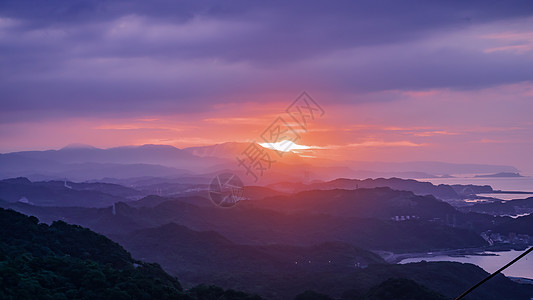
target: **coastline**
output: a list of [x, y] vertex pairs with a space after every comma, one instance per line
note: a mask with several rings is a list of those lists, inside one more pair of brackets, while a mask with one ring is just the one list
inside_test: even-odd
[[510, 250], [504, 250], [500, 251], [492, 250], [484, 248], [470, 248], [466, 249], [442, 250], [427, 252], [419, 252], [397, 253], [392, 252], [388, 251], [373, 251], [379, 255], [387, 262], [393, 264], [399, 264], [402, 260], [412, 258], [427, 258], [441, 256], [459, 257], [472, 256], [497, 256], [497, 254], [489, 253], [485, 253], [486, 251], [497, 252], [505, 252]]
[[[433, 262], [443, 261], [465, 263], [476, 265], [489, 273], [494, 272], [520, 255], [524, 250], [511, 249], [492, 249], [485, 247], [475, 248], [449, 250], [445, 250], [430, 252], [421, 252], [395, 253], [388, 251], [374, 251], [378, 254], [386, 261], [391, 264], [404, 264], [415, 263], [424, 261]], [[528, 255], [512, 266], [502, 272], [507, 277], [515, 277], [517, 282], [530, 284], [533, 280], [532, 265], [533, 256]]]

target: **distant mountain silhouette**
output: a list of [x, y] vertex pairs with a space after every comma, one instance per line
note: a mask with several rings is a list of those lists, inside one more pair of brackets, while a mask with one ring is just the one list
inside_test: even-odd
[[111, 205], [116, 202], [131, 200], [140, 198], [143, 194], [135, 190], [119, 185], [103, 183], [76, 183], [63, 181], [32, 182], [25, 178], [10, 179], [0, 180], [0, 198], [9, 202], [22, 202], [34, 205], [47, 206], [93, 207], [103, 207]]
[[[479, 267], [469, 264], [443, 262], [400, 265], [388, 265], [378, 256], [368, 251], [340, 242], [330, 242], [304, 247], [284, 245], [237, 245], [214, 231], [199, 232], [174, 223], [170, 223], [154, 228], [145, 229], [128, 234], [112, 236], [136, 257], [156, 261], [162, 265], [171, 273], [179, 277], [184, 283], [193, 284], [204, 282], [256, 293], [270, 299], [290, 299], [305, 289], [310, 289], [335, 297], [343, 295], [342, 299], [375, 299], [391, 293], [398, 299], [443, 299], [456, 296], [488, 274]], [[523, 300], [533, 290], [533, 286], [522, 286], [500, 275], [489, 285], [473, 294], [473, 299], [498, 299], [505, 296]], [[386, 280], [394, 276], [396, 280]]]
[[[260, 199], [271, 196], [285, 194], [289, 194], [309, 190], [350, 189], [382, 187], [389, 187], [396, 190], [400, 190], [411, 191], [418, 195], [433, 195], [439, 199], [450, 200], [458, 200], [466, 197], [470, 198], [472, 194], [494, 192], [490, 186], [463, 185], [435, 185], [429, 182], [424, 182], [407, 179], [393, 178], [387, 178], [367, 179], [363, 180], [340, 178], [325, 182], [315, 181], [314, 183], [290, 182], [285, 181], [277, 182], [264, 186], [258, 186], [248, 182], [247, 183], [244, 196], [251, 199]], [[217, 173], [192, 176], [180, 176], [173, 178], [134, 178], [118, 180], [116, 179], [104, 179], [105, 182], [115, 183], [130, 186], [147, 194], [156, 194], [164, 196], [206, 196], [206, 190], [208, 185]]]
[[346, 190], [342, 189], [305, 191], [292, 195], [271, 197], [256, 201], [251, 204], [256, 207], [278, 211], [291, 212], [321, 213], [340, 216], [372, 218], [390, 219], [396, 216], [406, 216], [410, 218], [424, 219], [445, 218], [447, 214], [454, 214], [458, 212], [449, 204], [439, 200], [432, 196], [419, 196], [407, 191], [396, 191], [389, 188], [375, 188], [373, 189], [366, 189]]
[[518, 172], [518, 169], [512, 166], [483, 164], [466, 164], [442, 162], [428, 161], [398, 162], [373, 162], [349, 161], [344, 164], [355, 170], [369, 170], [379, 172], [403, 172], [407, 171], [418, 172], [422, 172], [430, 174], [444, 175], [455, 174], [478, 174], [504, 172]]
[[353, 179], [340, 178], [325, 182], [319, 182], [308, 184], [285, 182], [281, 182], [269, 185], [267, 186], [273, 189], [285, 192], [296, 192], [308, 190], [350, 189], [384, 187], [388, 187], [392, 189], [410, 191], [418, 195], [432, 195], [441, 199], [459, 199], [472, 194], [483, 192], [487, 193], [493, 191], [490, 186], [460, 185], [454, 185], [452, 186], [443, 184], [435, 185], [429, 182], [416, 181], [411, 179], [391, 178], [387, 178], [367, 179], [363, 180]]
[[[243, 203], [231, 209], [221, 209], [214, 206], [197, 205], [180, 201], [179, 198], [150, 207], [133, 207], [123, 203], [116, 203], [112, 208], [39, 207], [21, 203], [12, 203], [0, 202], [0, 206], [13, 209], [36, 216], [47, 222], [59, 219], [88, 227], [100, 233], [109, 234], [123, 234], [139, 229], [163, 225], [174, 221], [197, 231], [215, 230], [236, 243], [253, 244], [266, 244], [275, 243], [300, 245], [304, 246], [329, 241], [339, 241], [356, 245], [362, 245], [366, 248], [390, 250], [415, 251], [433, 249], [474, 247], [485, 245], [485, 241], [476, 233], [465, 229], [446, 226], [446, 219], [442, 218], [432, 223], [424, 220], [394, 221], [385, 219], [351, 216], [342, 216], [312, 212], [298, 212], [290, 213], [259, 208]], [[461, 212], [456, 212], [458, 225], [467, 224], [461, 217]], [[492, 217], [488, 216], [483, 224], [491, 224]], [[397, 192], [398, 199], [402, 199], [402, 192]]]
[[[282, 278], [301, 272], [348, 272], [354, 269], [354, 265], [365, 266], [370, 264], [385, 263], [382, 258], [371, 252], [341, 243], [328, 243], [307, 247], [300, 247], [284, 245], [257, 246], [239, 245], [232, 242], [213, 231], [198, 232], [174, 223], [170, 223], [156, 228], [145, 229], [124, 235], [111, 236], [132, 252], [134, 256], [151, 261], [157, 261], [173, 274], [179, 277], [182, 282], [189, 284], [207, 283], [227, 286], [246, 291], [253, 291], [269, 298], [280, 298], [275, 294], [280, 292], [279, 287], [272, 285], [267, 285], [268, 277], [275, 276]], [[254, 276], [250, 276], [246, 270], [254, 270]], [[232, 282], [220, 280], [231, 276]], [[291, 289], [299, 291], [297, 285]], [[255, 288], [260, 286], [264, 287], [259, 289]]]
[[74, 149], [97, 149], [97, 147], [94, 147], [94, 146], [82, 143], [72, 143], [62, 148], [61, 149], [61, 150]]
[[167, 145], [143, 145], [141, 146], [125, 146], [106, 149], [79, 147], [66, 147], [59, 150], [35, 151], [29, 151], [15, 152], [20, 156], [36, 159], [49, 160], [65, 163], [118, 163], [122, 164], [139, 163], [165, 165], [169, 166], [173, 165], [172, 160], [178, 160], [195, 159], [196, 157], [183, 150]]
[[258, 146], [273, 162], [268, 171], [263, 174], [259, 183], [247, 173], [245, 169], [237, 165], [237, 159], [251, 143], [228, 142], [221, 144], [181, 149], [167, 145], [155, 145], [127, 146], [103, 149], [81, 144], [70, 145], [58, 150], [34, 151], [24, 151], [0, 154], [0, 178], [27, 177], [33, 180], [45, 180], [65, 178], [72, 180], [91, 180], [105, 178], [114, 178], [121, 179], [146, 176], [157, 177], [175, 177], [193, 173], [200, 174], [219, 173], [223, 170], [229, 170], [240, 175], [248, 184], [270, 184], [282, 181], [300, 181], [306, 183], [316, 180], [330, 180], [341, 177], [362, 179], [367, 178], [392, 177], [411, 178], [434, 178], [438, 175], [451, 174], [478, 174], [504, 172], [518, 172], [515, 167], [507, 166], [468, 164], [455, 164], [439, 162], [409, 162], [403, 163], [338, 161], [320, 158], [310, 158], [295, 152], [285, 152], [281, 157], [277, 151]]
[[202, 158], [180, 149], [165, 145], [143, 145], [105, 149], [78, 147], [68, 147], [58, 150], [14, 152], [0, 155], [0, 178], [19, 177], [19, 176], [32, 177], [41, 176], [48, 179], [67, 178], [71, 180], [83, 180], [110, 177], [125, 178], [143, 176], [174, 176], [187, 174], [192, 170], [201, 171], [223, 162], [223, 160], [216, 158]]
[[476, 175], [473, 177], [480, 178], [508, 178], [521, 177], [525, 177], [518, 173], [508, 172], [502, 172], [498, 173], [485, 175]]

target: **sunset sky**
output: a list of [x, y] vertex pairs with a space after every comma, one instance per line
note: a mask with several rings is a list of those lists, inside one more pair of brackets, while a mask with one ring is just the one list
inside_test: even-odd
[[260, 135], [304, 90], [324, 109], [324, 115], [311, 121], [307, 132], [302, 132], [298, 144], [308, 146], [312, 155], [338, 159], [386, 161], [418, 161], [423, 160], [513, 165], [522, 171], [533, 173], [533, 5], [530, 1], [297, 1], [253, 1], [249, 0], [215, 1], [0, 1], [0, 152], [41, 149], [57, 149], [72, 143], [82, 143], [104, 148], [124, 145], [167, 144], [181, 148], [233, 141], [260, 141]]

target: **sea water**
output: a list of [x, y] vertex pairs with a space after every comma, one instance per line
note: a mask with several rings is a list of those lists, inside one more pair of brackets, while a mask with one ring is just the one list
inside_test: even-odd
[[[513, 251], [497, 252], [484, 252], [487, 254], [497, 254], [494, 256], [487, 256], [469, 255], [462, 257], [439, 256], [410, 258], [405, 259], [399, 262], [401, 264], [425, 261], [449, 261], [475, 264], [491, 274], [508, 263], [521, 254], [524, 251], [519, 251], [511, 250]], [[533, 251], [502, 272], [507, 276], [528, 278], [533, 279]]]
[[[495, 190], [533, 192], [533, 176], [528, 174], [528, 176], [520, 177], [494, 178], [486, 178], [467, 176], [468, 177], [445, 178], [432, 178], [419, 181], [428, 181], [434, 184], [460, 184], [489, 185]], [[496, 254], [496, 256], [474, 256], [456, 257], [444, 256], [426, 257], [410, 258], [399, 261], [402, 263], [419, 262], [423, 260], [430, 261], [452, 261], [466, 263], [471, 263], [479, 266], [489, 273], [494, 272], [515, 258], [523, 252], [520, 251], [508, 251], [504, 252], [485, 252], [489, 254]], [[503, 272], [507, 276], [530, 278], [533, 279], [533, 251]], [[481, 196], [493, 197], [505, 200], [518, 199], [533, 197], [533, 194], [478, 194]]]

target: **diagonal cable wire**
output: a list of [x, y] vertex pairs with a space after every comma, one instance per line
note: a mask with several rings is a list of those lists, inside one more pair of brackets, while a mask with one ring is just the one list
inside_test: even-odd
[[488, 276], [473, 286], [463, 293], [458, 297], [454, 300], [459, 300], [463, 298], [468, 294], [478, 287], [480, 286], [493, 277], [500, 273], [507, 268], [528, 254], [533, 251], [533, 247], [531, 247], [520, 255], [504, 266]]

